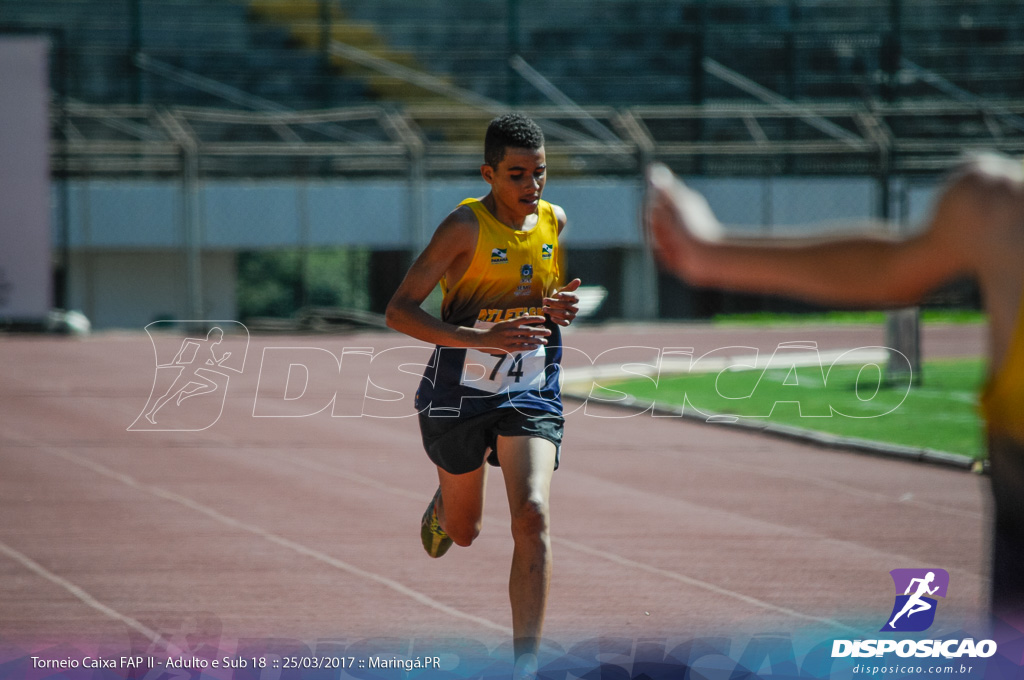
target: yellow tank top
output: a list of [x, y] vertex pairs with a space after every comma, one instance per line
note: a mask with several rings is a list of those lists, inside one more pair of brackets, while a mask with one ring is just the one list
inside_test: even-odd
[[1022, 297], [1010, 346], [997, 372], [992, 376], [981, 396], [981, 410], [990, 431], [1004, 436], [1008, 436], [1020, 443], [1024, 443], [1024, 297]]
[[528, 231], [515, 230], [499, 221], [478, 199], [466, 199], [459, 204], [469, 207], [476, 216], [479, 226], [477, 245], [471, 262], [465, 274], [455, 283], [442, 278], [441, 283], [443, 295], [441, 315], [444, 321], [458, 325], [472, 326], [479, 322], [494, 323], [524, 315], [542, 315], [542, 299], [554, 291], [558, 283], [558, 222], [551, 204], [543, 200], [538, 203], [538, 223]]

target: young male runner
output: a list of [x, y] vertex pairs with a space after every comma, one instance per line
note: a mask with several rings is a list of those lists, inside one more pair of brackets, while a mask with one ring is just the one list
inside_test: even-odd
[[912, 303], [943, 282], [966, 275], [978, 281], [989, 320], [989, 379], [980, 404], [988, 429], [988, 449], [994, 505], [991, 610], [996, 623], [1008, 623], [1024, 631], [1024, 169], [1019, 162], [997, 155], [981, 155], [964, 164], [946, 183], [922, 232], [904, 241], [864, 237], [756, 242], [722, 237], [720, 226], [703, 197], [679, 183], [667, 168], [657, 166], [651, 170], [648, 219], [654, 251], [667, 270], [697, 285], [780, 294], [821, 302], [877, 306]]
[[[512, 519], [514, 548], [509, 587], [518, 670], [535, 667], [551, 571], [548, 500], [552, 473], [558, 464], [563, 422], [557, 372], [562, 350], [559, 329], [576, 317], [578, 278], [558, 291], [558, 237], [567, 220], [561, 208], [540, 199], [547, 179], [543, 133], [533, 120], [513, 113], [492, 120], [486, 133], [482, 174], [491, 191], [481, 199], [465, 199], [439, 226], [427, 247], [414, 263], [388, 305], [386, 317], [389, 327], [437, 346], [421, 382], [416, 401], [425, 450], [437, 467], [440, 484], [422, 519], [421, 538], [430, 557], [441, 557], [453, 543], [468, 547], [480, 532], [487, 462], [502, 468]], [[439, 281], [444, 293], [440, 320], [419, 306]]]

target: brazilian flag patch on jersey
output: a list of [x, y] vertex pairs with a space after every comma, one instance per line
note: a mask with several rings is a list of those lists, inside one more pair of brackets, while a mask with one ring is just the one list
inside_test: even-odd
[[542, 254], [542, 259], [551, 259], [553, 252], [553, 244], [542, 244], [541, 252]]

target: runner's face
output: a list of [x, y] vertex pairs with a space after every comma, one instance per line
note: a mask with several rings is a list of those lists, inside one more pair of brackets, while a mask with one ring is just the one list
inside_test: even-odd
[[506, 211], [518, 224], [528, 215], [536, 213], [546, 180], [546, 160], [544, 148], [534, 149], [515, 147], [508, 147], [503, 158], [495, 169], [486, 164], [482, 168], [483, 177], [491, 186], [491, 190], [499, 210]]

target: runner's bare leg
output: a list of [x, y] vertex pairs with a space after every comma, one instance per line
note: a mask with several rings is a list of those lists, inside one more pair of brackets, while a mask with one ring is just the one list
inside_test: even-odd
[[457, 475], [447, 472], [439, 467], [438, 473], [442, 494], [437, 510], [439, 524], [457, 546], [468, 547], [478, 535], [481, 528], [487, 470], [486, 462], [478, 469], [468, 473]]
[[536, 657], [542, 632], [552, 565], [549, 529], [549, 508], [550, 486], [557, 451], [554, 444], [544, 439], [524, 436], [510, 437], [498, 436], [498, 455], [504, 477], [512, 519], [511, 526], [514, 542], [513, 558], [509, 586], [513, 622], [514, 648], [518, 667], [532, 655], [532, 663], [536, 665]]

